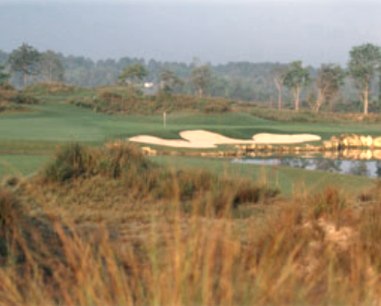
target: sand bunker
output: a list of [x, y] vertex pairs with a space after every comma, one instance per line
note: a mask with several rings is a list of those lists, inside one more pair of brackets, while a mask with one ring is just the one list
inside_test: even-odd
[[192, 130], [190, 131], [184, 131], [180, 132], [181, 140], [176, 140], [164, 139], [157, 137], [146, 135], [142, 135], [129, 138], [129, 141], [147, 144], [164, 146], [182, 148], [191, 148], [200, 149], [215, 148], [219, 145], [236, 144], [292, 144], [322, 140], [320, 136], [309, 134], [295, 134], [291, 135], [277, 134], [271, 134], [263, 133], [254, 135], [251, 140], [235, 139], [224, 136], [213, 132], [202, 130]]
[[321, 137], [316, 135], [308, 134], [277, 134], [261, 133], [253, 136], [253, 139], [256, 144], [294, 144], [306, 142], [319, 141], [321, 140]]

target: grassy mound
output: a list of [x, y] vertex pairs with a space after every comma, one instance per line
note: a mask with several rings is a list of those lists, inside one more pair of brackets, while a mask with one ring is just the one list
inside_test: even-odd
[[[130, 145], [122, 145], [118, 147], [97, 149], [82, 146], [78, 144], [73, 144], [60, 149], [53, 160], [48, 164], [42, 173], [42, 180], [46, 182], [61, 183], [67, 182], [72, 183], [78, 180], [84, 181], [91, 180], [92, 184], [97, 180], [91, 178], [101, 177], [105, 180], [118, 180], [118, 184], [125, 187], [134, 198], [148, 198], [152, 200], [175, 199], [184, 203], [183, 207], [193, 208], [188, 205], [196, 199], [205, 201], [203, 212], [208, 202], [211, 206], [213, 213], [221, 214], [244, 203], [255, 203], [277, 196], [278, 190], [256, 184], [248, 180], [232, 180], [216, 176], [204, 171], [181, 170], [173, 171], [167, 168], [156, 165], [145, 158], [137, 147]], [[96, 188], [104, 188], [108, 185], [104, 182], [103, 186], [92, 186]]]
[[84, 178], [98, 175], [102, 175], [111, 178], [118, 178], [124, 173], [132, 171], [137, 174], [150, 166], [150, 162], [143, 157], [138, 148], [126, 145], [115, 149], [93, 149], [76, 144], [71, 144], [60, 149], [51, 163], [47, 165], [44, 171], [44, 178], [51, 181], [62, 182], [77, 178]]

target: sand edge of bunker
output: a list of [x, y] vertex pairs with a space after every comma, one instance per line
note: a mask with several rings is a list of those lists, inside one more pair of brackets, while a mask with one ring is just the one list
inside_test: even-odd
[[227, 137], [217, 133], [204, 130], [186, 130], [179, 133], [181, 139], [165, 139], [149, 135], [139, 135], [128, 138], [129, 141], [138, 143], [161, 146], [182, 148], [205, 149], [217, 148], [218, 145], [235, 145], [244, 144], [248, 145], [264, 144], [272, 145], [277, 144], [296, 144], [317, 141], [321, 141], [321, 137], [313, 134], [280, 134], [262, 133], [254, 134], [251, 139], [239, 139]]

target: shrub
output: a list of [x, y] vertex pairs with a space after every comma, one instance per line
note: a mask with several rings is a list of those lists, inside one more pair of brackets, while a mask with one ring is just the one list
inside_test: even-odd
[[213, 101], [208, 103], [204, 106], [203, 111], [206, 113], [224, 113], [229, 112], [231, 111], [231, 107], [227, 102], [221, 101]]
[[0, 89], [2, 90], [11, 91], [15, 91], [15, 88], [9, 83], [5, 83], [1, 85], [0, 84]]
[[279, 190], [275, 188], [271, 188], [266, 186], [260, 186], [256, 185], [249, 181], [238, 182], [235, 189], [233, 202], [234, 206], [238, 206], [239, 204], [246, 203], [256, 203], [266, 199], [275, 197], [279, 194]]
[[45, 94], [66, 93], [70, 93], [75, 92], [77, 88], [74, 86], [57, 82], [55, 83], [38, 83], [30, 85], [25, 88], [25, 91], [32, 94]]
[[160, 91], [157, 95], [149, 96], [145, 96], [135, 90], [137, 89], [127, 87], [123, 89], [113, 89], [114, 91], [102, 89], [93, 98], [85, 97], [73, 100], [68, 100], [68, 103], [83, 107], [96, 109], [98, 111], [111, 114], [113, 113], [142, 114], [152, 114], [166, 112], [168, 113], [178, 111], [192, 111], [210, 113], [219, 113], [230, 112], [232, 104], [231, 102], [221, 98], [209, 98], [200, 99], [196, 97], [183, 95], [165, 94]]
[[135, 146], [124, 144], [120, 145], [120, 146], [99, 151], [102, 154], [100, 154], [96, 172], [107, 176], [113, 178], [118, 178], [124, 176], [128, 176], [130, 177], [135, 175], [139, 176], [139, 174], [150, 168], [151, 164], [148, 159], [143, 156], [139, 148]]
[[52, 162], [47, 165], [42, 175], [46, 180], [59, 182], [63, 182], [81, 177], [85, 178], [97, 175], [103, 175], [112, 178], [118, 178], [122, 176], [126, 176], [139, 175], [139, 171], [143, 171], [149, 167], [151, 163], [143, 156], [138, 148], [130, 145], [122, 145], [115, 147], [99, 149], [93, 149], [85, 147], [77, 143], [74, 143], [60, 148]]
[[11, 102], [18, 104], [28, 104], [32, 105], [35, 104], [39, 104], [39, 100], [34, 97], [28, 95], [22, 94], [17, 94], [11, 98]]
[[60, 149], [56, 155], [55, 160], [46, 167], [44, 174], [45, 178], [49, 180], [63, 182], [71, 179], [80, 177], [90, 173], [96, 169], [91, 169], [92, 158], [87, 149], [82, 146], [78, 144], [71, 144]]

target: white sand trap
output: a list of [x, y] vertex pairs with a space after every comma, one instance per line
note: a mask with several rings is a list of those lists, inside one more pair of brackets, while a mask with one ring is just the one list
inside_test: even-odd
[[129, 141], [137, 142], [141, 143], [157, 145], [173, 147], [186, 148], [215, 148], [219, 145], [224, 144], [251, 144], [254, 142], [251, 140], [243, 140], [230, 138], [219, 134], [208, 131], [202, 130], [193, 130], [191, 131], [183, 131], [179, 133], [183, 140], [174, 140], [164, 139], [152, 136], [145, 135], [137, 136], [129, 138]]
[[164, 139], [152, 136], [145, 135], [142, 135], [138, 136], [132, 137], [128, 139], [129, 141], [147, 144], [165, 146], [169, 147], [186, 148], [215, 148], [215, 145], [202, 142], [196, 142], [198, 143], [191, 142], [184, 140], [172, 140]]
[[192, 130], [190, 131], [184, 131], [180, 132], [181, 140], [162, 139], [162, 138], [146, 135], [135, 136], [128, 139], [129, 141], [147, 144], [181, 148], [192, 148], [199, 149], [216, 148], [218, 145], [229, 144], [292, 144], [322, 140], [320, 136], [309, 134], [295, 134], [291, 135], [277, 134], [271, 134], [263, 133], [254, 135], [252, 140], [234, 139], [213, 132], [202, 130]]
[[277, 134], [261, 133], [253, 136], [253, 139], [256, 144], [294, 144], [306, 142], [319, 141], [321, 140], [321, 137], [317, 135], [309, 134]]

